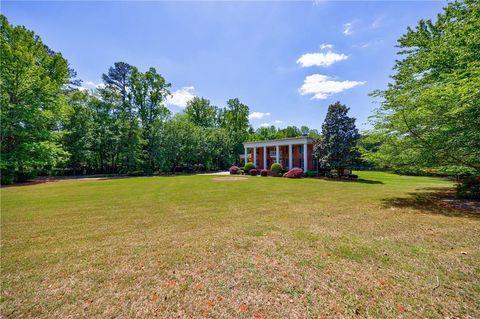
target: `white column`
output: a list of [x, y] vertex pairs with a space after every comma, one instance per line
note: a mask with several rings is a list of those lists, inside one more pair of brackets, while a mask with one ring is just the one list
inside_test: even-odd
[[267, 164], [267, 147], [265, 146], [264, 145], [263, 161], [263, 169], [268, 169]]
[[308, 169], [308, 147], [307, 143], [304, 143], [304, 171], [305, 173]]
[[293, 168], [293, 157], [292, 144], [290, 144], [288, 145], [289, 166], [288, 168], [291, 169]]
[[256, 163], [257, 156], [256, 156], [257, 154], [256, 153], [257, 147], [253, 147], [253, 163], [256, 167], [257, 164]]
[[280, 161], [279, 147], [277, 144], [276, 149], [276, 163], [279, 163]]
[[247, 155], [248, 157], [247, 147], [244, 147], [245, 150], [244, 155], [245, 156], [244, 159], [244, 166], [247, 162]]

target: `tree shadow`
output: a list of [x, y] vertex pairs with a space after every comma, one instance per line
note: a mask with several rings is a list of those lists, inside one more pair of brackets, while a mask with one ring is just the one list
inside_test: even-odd
[[373, 184], [385, 184], [381, 181], [374, 180], [360, 179], [349, 179], [333, 178], [321, 176], [319, 177], [314, 177], [314, 178], [332, 182], [339, 182], [354, 183]]
[[431, 187], [419, 189], [419, 192], [409, 193], [409, 197], [401, 197], [387, 198], [382, 200], [383, 206], [387, 208], [408, 208], [418, 210], [422, 212], [447, 216], [454, 217], [461, 217], [480, 218], [480, 201], [463, 199], [459, 199], [455, 197], [455, 192], [453, 188], [437, 188]]

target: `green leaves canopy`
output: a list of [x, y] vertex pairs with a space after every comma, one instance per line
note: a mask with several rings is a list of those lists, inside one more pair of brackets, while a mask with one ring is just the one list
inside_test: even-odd
[[383, 165], [395, 167], [408, 166], [425, 167], [448, 166], [456, 165], [480, 169], [480, 2], [475, 0], [467, 0], [449, 4], [435, 22], [428, 20], [419, 22], [415, 29], [408, 28], [407, 32], [398, 42], [400, 59], [396, 63], [394, 68], [396, 72], [392, 77], [393, 82], [383, 91], [377, 91], [373, 95], [383, 100], [373, 119], [375, 129], [369, 133], [369, 142], [382, 142], [377, 152], [365, 152], [366, 158]]

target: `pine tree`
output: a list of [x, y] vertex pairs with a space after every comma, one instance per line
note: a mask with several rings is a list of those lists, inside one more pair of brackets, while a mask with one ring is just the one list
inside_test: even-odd
[[327, 169], [333, 169], [342, 170], [350, 166], [358, 157], [358, 153], [355, 148], [357, 142], [360, 137], [358, 130], [355, 125], [355, 118], [347, 116], [349, 108], [339, 102], [337, 102], [329, 106], [325, 120], [322, 126], [322, 136], [318, 139], [314, 145], [314, 156], [319, 161], [320, 167]]

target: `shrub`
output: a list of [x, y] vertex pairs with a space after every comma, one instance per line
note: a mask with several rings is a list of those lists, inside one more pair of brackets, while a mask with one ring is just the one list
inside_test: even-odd
[[16, 181], [19, 182], [24, 182], [32, 180], [36, 178], [37, 177], [37, 173], [36, 170], [30, 169], [25, 169], [21, 170], [17, 170], [16, 173]]
[[257, 176], [258, 174], [258, 170], [254, 168], [249, 171], [249, 172], [251, 176]]
[[268, 176], [268, 170], [264, 169], [262, 169], [260, 173], [260, 175], [264, 177]]
[[283, 168], [281, 164], [279, 163], [274, 163], [273, 165], [272, 163], [271, 170], [274, 174], [272, 175], [277, 176], [281, 176], [281, 174], [283, 170]]
[[347, 176], [351, 179], [358, 179], [358, 175], [354, 174], [350, 174]]
[[247, 175], [251, 169], [255, 169], [256, 168], [254, 164], [251, 162], [247, 162], [244, 167], [244, 170]]
[[230, 174], [234, 175], [235, 174], [239, 174], [241, 173], [241, 169], [237, 166], [231, 166], [229, 170]]
[[461, 183], [457, 185], [457, 195], [459, 198], [472, 199], [480, 199], [480, 176], [468, 176], [463, 179]]
[[138, 170], [134, 171], [130, 171], [126, 174], [129, 176], [143, 176], [144, 174], [145, 173], [141, 170]]
[[287, 172], [286, 175], [289, 178], [298, 178], [302, 177], [303, 171], [303, 169], [299, 168], [293, 168]]
[[317, 171], [309, 170], [306, 172], [306, 176], [309, 177], [316, 177], [317, 175]]

